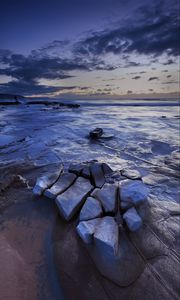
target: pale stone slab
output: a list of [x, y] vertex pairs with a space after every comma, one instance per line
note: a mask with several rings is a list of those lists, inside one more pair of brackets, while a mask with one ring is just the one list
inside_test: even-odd
[[77, 232], [83, 241], [87, 244], [91, 244], [93, 239], [93, 235], [101, 219], [99, 218], [97, 218], [92, 220], [86, 221], [84, 221], [80, 222], [76, 228]]
[[88, 197], [86, 201], [81, 210], [80, 215], [80, 221], [83, 221], [93, 219], [101, 216], [103, 212], [102, 209], [100, 202], [94, 198], [90, 197]]
[[137, 231], [142, 225], [142, 220], [140, 216], [138, 214], [135, 208], [133, 207], [129, 209], [123, 214], [123, 219], [124, 219], [130, 231]]
[[109, 251], [115, 255], [117, 254], [118, 248], [119, 235], [118, 226], [113, 217], [105, 216], [107, 217], [102, 218], [100, 223], [99, 224], [96, 228], [94, 235], [94, 238], [95, 246], [103, 252], [105, 250], [109, 249]]
[[110, 184], [106, 183], [102, 188], [103, 189], [95, 189], [91, 194], [93, 197], [100, 201], [106, 213], [107, 212], [113, 212], [113, 214], [116, 210], [116, 203], [117, 185], [115, 184]]
[[68, 173], [63, 173], [58, 180], [50, 189], [46, 189], [44, 193], [45, 196], [51, 199], [55, 199], [57, 195], [61, 194], [72, 185], [76, 178], [76, 175], [72, 173], [66, 172]]
[[130, 179], [141, 179], [142, 176], [141, 175], [139, 171], [138, 170], [130, 169], [123, 169], [122, 171], [121, 169], [121, 174], [126, 177]]
[[104, 185], [105, 181], [104, 173], [103, 172], [102, 165], [98, 163], [95, 163], [90, 166], [91, 175], [95, 186], [99, 188], [100, 188]]
[[42, 176], [36, 180], [36, 183], [33, 189], [33, 193], [36, 195], [42, 195], [44, 191], [53, 185], [58, 179], [63, 169], [63, 166], [61, 165], [58, 171], [55, 171], [52, 173]]
[[140, 180], [132, 180], [128, 179], [120, 182], [120, 190], [119, 188], [120, 201], [122, 201], [122, 205], [124, 202], [124, 206], [126, 202], [127, 203], [127, 207], [134, 205], [139, 205], [146, 202], [149, 191], [149, 190], [144, 183]]
[[73, 217], [80, 208], [89, 192], [91, 191], [93, 187], [87, 179], [80, 177], [79, 177], [71, 187], [62, 194], [57, 197], [56, 199], [56, 203], [59, 209], [61, 215], [68, 221]]

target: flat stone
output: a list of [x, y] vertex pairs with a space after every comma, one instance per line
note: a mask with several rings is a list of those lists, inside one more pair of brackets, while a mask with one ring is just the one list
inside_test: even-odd
[[102, 251], [105, 249], [116, 255], [118, 250], [118, 245], [119, 237], [118, 226], [113, 217], [105, 216], [107, 217], [102, 218], [100, 223], [99, 224], [96, 228], [94, 235], [94, 242], [96, 247]]
[[46, 175], [42, 176], [36, 180], [36, 183], [33, 189], [33, 193], [36, 195], [42, 195], [44, 191], [50, 187], [56, 182], [60, 175], [63, 169], [63, 166], [61, 165], [58, 171], [54, 171], [52, 174], [52, 172]]
[[93, 239], [93, 235], [101, 219], [99, 218], [91, 220], [88, 221], [84, 221], [80, 222], [76, 228], [77, 232], [83, 241], [87, 244], [91, 244]]
[[60, 213], [64, 218], [65, 220], [69, 221], [77, 212], [80, 208], [89, 192], [91, 191], [93, 187], [87, 179], [80, 177], [79, 177], [71, 187], [62, 194], [57, 197], [56, 199], [56, 203], [59, 209]]
[[104, 175], [108, 175], [112, 173], [113, 173], [113, 171], [109, 166], [108, 164], [104, 163], [102, 163], [102, 167]]
[[146, 202], [149, 191], [149, 190], [141, 180], [132, 180], [128, 179], [120, 182], [120, 190], [119, 188], [120, 196], [120, 201], [122, 201], [121, 205], [125, 202], [127, 203], [127, 207], [134, 205], [139, 205]]
[[95, 163], [90, 166], [91, 175], [95, 186], [99, 188], [100, 188], [104, 185], [105, 181], [104, 173], [103, 172], [102, 165], [98, 163]]
[[123, 214], [123, 219], [124, 219], [130, 231], [137, 231], [142, 225], [142, 220], [140, 216], [138, 214], [135, 208], [133, 207], [129, 209]]
[[130, 179], [141, 179], [142, 176], [141, 175], [139, 171], [138, 170], [128, 169], [125, 169], [121, 170], [122, 177], [123, 176], [124, 176]]
[[51, 199], [55, 199], [57, 196], [57, 195], [61, 194], [72, 185], [76, 178], [76, 175], [72, 173], [66, 172], [67, 173], [63, 173], [58, 180], [50, 189], [46, 189], [44, 193], [45, 196]]
[[101, 205], [99, 201], [91, 197], [88, 197], [86, 201], [81, 210], [80, 215], [80, 221], [83, 221], [93, 219], [101, 216], [103, 212], [102, 209]]
[[106, 183], [102, 188], [103, 189], [95, 189], [91, 194], [91, 196], [95, 198], [100, 201], [105, 211], [105, 212], [109, 213], [115, 213], [116, 209], [116, 203], [117, 185], [115, 184], [110, 184]]

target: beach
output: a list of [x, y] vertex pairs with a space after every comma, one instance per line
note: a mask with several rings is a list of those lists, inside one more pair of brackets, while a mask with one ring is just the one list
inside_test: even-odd
[[[72, 107], [38, 104], [0, 105], [0, 229], [1, 248], [0, 262], [3, 267], [3, 272], [0, 276], [0, 287], [2, 300], [7, 298], [14, 294], [13, 300], [20, 299], [26, 300], [35, 299], [73, 299], [74, 294], [78, 300], [85, 299], [143, 299], [145, 290], [146, 300], [157, 299], [178, 299], [178, 279], [180, 268], [179, 237], [179, 160], [180, 156], [179, 147], [179, 111], [178, 102], [169, 100], [165, 101], [133, 101], [101, 101], [97, 104], [90, 101], [79, 101], [81, 107]], [[139, 277], [130, 285], [126, 287], [120, 287], [101, 275], [75, 230], [77, 218], [68, 223], [60, 217], [54, 202], [43, 196], [39, 197], [33, 196], [32, 190], [38, 177], [44, 173], [52, 171], [54, 167], [63, 164], [64, 168], [68, 168], [69, 164], [86, 162], [92, 160], [106, 163], [114, 170], [136, 170], [142, 175], [142, 180], [150, 190], [145, 221], [146, 225], [136, 236], [130, 235], [129, 239], [137, 248], [143, 259], [144, 267]], [[102, 128], [109, 138], [94, 140], [88, 138], [89, 131], [97, 127]]]

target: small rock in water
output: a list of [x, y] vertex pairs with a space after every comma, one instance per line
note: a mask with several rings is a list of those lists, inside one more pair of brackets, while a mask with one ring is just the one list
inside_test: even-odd
[[93, 197], [100, 201], [106, 213], [114, 213], [116, 210], [116, 199], [117, 189], [117, 185], [113, 184], [109, 184], [107, 183], [101, 188], [103, 189], [95, 189], [91, 194]]
[[125, 170], [121, 170], [122, 177], [123, 176], [124, 176], [130, 179], [141, 179], [141, 175], [139, 171], [131, 169], [123, 169]]
[[92, 243], [93, 237], [93, 235], [97, 227], [98, 226], [101, 219], [99, 218], [91, 220], [88, 221], [84, 221], [80, 222], [76, 229], [79, 235], [84, 242], [88, 244]]
[[59, 177], [63, 169], [63, 168], [62, 164], [59, 169], [60, 170], [53, 173], [43, 176], [37, 179], [36, 183], [33, 189], [33, 193], [36, 195], [42, 195], [45, 190], [46, 189], [52, 186], [56, 181]]
[[79, 177], [71, 187], [62, 194], [57, 197], [56, 199], [56, 203], [59, 209], [60, 213], [64, 218], [65, 220], [69, 221], [76, 213], [80, 208], [89, 192], [91, 191], [93, 187], [88, 180], [81, 177]]
[[123, 214], [123, 219], [124, 219], [130, 231], [137, 231], [142, 225], [142, 220], [141, 218], [134, 207], [133, 207], [129, 209]]
[[68, 173], [63, 173], [58, 180], [50, 189], [46, 189], [44, 193], [45, 196], [51, 199], [55, 199], [57, 195], [61, 194], [68, 188], [72, 185], [76, 178], [76, 175], [72, 173], [66, 172]]
[[118, 230], [118, 226], [113, 217], [105, 216], [107, 217], [102, 218], [100, 223], [96, 228], [94, 235], [94, 239], [95, 245], [101, 252], [107, 251], [107, 249], [115, 255], [117, 254], [118, 248], [119, 234]]
[[90, 166], [91, 175], [95, 186], [99, 188], [100, 188], [104, 185], [105, 181], [104, 173], [103, 172], [102, 165], [98, 163], [95, 163]]
[[128, 205], [126, 206], [138, 205], [143, 203], [147, 201], [147, 197], [149, 192], [149, 190], [141, 180], [132, 180], [128, 179], [120, 182], [120, 190], [119, 188], [120, 194], [120, 201], [124, 202]]
[[81, 210], [80, 215], [80, 221], [84, 221], [96, 218], [101, 216], [103, 212], [102, 209], [101, 205], [99, 201], [91, 197], [88, 197], [86, 201]]
[[102, 136], [103, 132], [103, 129], [101, 128], [95, 128], [94, 130], [90, 131], [89, 136], [91, 138], [96, 139]]

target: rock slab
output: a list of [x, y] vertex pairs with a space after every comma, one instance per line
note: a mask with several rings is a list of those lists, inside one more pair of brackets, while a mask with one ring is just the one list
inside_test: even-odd
[[90, 168], [91, 175], [95, 186], [99, 188], [100, 188], [104, 185], [105, 181], [104, 173], [103, 172], [102, 165], [98, 163], [95, 163], [91, 165]]
[[101, 188], [103, 189], [95, 189], [91, 194], [93, 197], [100, 201], [106, 213], [115, 213], [116, 209], [116, 199], [117, 189], [117, 185], [113, 184], [109, 184], [107, 183]]
[[79, 177], [71, 187], [62, 194], [57, 197], [55, 201], [63, 218], [68, 221], [73, 217], [80, 208], [89, 192], [91, 191], [93, 187], [87, 179], [80, 177]]
[[129, 230], [132, 231], [137, 231], [142, 225], [142, 220], [141, 218], [138, 214], [135, 208], [133, 207], [129, 209], [123, 214], [123, 219], [124, 219], [127, 225]]
[[88, 197], [86, 201], [81, 210], [80, 215], [80, 221], [85, 221], [87, 220], [94, 219], [101, 216], [103, 213], [101, 205], [99, 201], [94, 198], [90, 197]]
[[118, 245], [119, 237], [118, 226], [113, 217], [105, 216], [107, 217], [102, 218], [100, 223], [99, 224], [96, 228], [94, 235], [94, 242], [96, 247], [101, 251], [107, 251], [113, 253], [113, 255], [116, 255], [118, 250]]
[[84, 242], [84, 243], [89, 244], [91, 244], [93, 240], [93, 235], [101, 219], [97, 218], [97, 219], [90, 220], [88, 221], [84, 221], [80, 222], [76, 228], [78, 234]]
[[55, 199], [57, 195], [61, 194], [62, 193], [68, 188], [72, 185], [76, 178], [76, 175], [72, 173], [66, 172], [68, 173], [63, 173], [58, 180], [50, 189], [46, 189], [44, 193], [45, 196], [51, 199]]
[[126, 209], [134, 205], [137, 206], [147, 201], [147, 197], [149, 192], [149, 190], [141, 180], [132, 180], [128, 179], [120, 182], [120, 186], [119, 193], [121, 204], [121, 208]]

